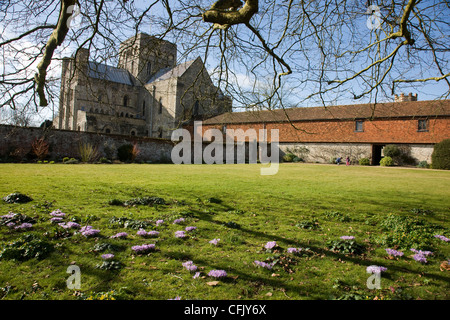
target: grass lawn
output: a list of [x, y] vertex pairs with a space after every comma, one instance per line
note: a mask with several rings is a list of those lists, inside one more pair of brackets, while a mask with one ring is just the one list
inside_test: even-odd
[[[277, 175], [260, 176], [260, 165], [157, 165], [126, 164], [121, 165], [79, 164], [0, 164], [0, 196], [4, 197], [18, 191], [31, 197], [31, 202], [10, 204], [0, 200], [0, 217], [10, 212], [25, 215], [13, 226], [6, 226], [7, 218], [0, 219], [0, 299], [96, 299], [100, 298], [137, 299], [271, 299], [449, 299], [450, 272], [444, 263], [450, 259], [450, 243], [435, 237], [440, 234], [450, 239], [449, 209], [450, 172], [437, 170], [301, 164], [281, 164]], [[28, 247], [39, 252], [38, 244], [46, 244], [53, 249], [40, 258], [11, 258], [12, 248], [12, 242], [29, 234], [36, 236]], [[63, 222], [73, 221], [101, 231], [96, 236], [85, 237], [78, 229], [65, 229], [50, 220], [54, 211], [59, 209], [64, 213]], [[368, 289], [366, 268], [372, 265], [387, 267], [379, 279], [380, 289]], [[80, 267], [80, 289], [67, 289], [67, 268], [72, 265]], [[164, 203], [125, 205], [113, 205], [111, 200], [118, 202], [145, 197], [164, 198]], [[141, 254], [134, 252], [132, 246], [154, 243], [156, 250]], [[415, 261], [412, 249], [433, 252], [426, 257], [427, 263]], [[145, 238], [137, 234], [140, 228], [160, 232], [155, 237]], [[226, 270], [226, 278], [215, 278], [207, 275], [212, 270]], [[175, 232], [190, 226], [197, 227], [192, 231], [185, 231], [186, 238], [175, 238]], [[15, 229], [19, 223], [31, 219], [31, 230]], [[402, 257], [388, 256], [386, 247], [404, 252]], [[193, 261], [199, 276], [182, 265], [187, 261]], [[127, 232], [127, 238], [109, 238], [119, 232]], [[114, 253], [112, 261], [101, 258], [104, 253]], [[274, 240], [277, 246], [269, 250], [263, 246]], [[271, 269], [258, 266], [255, 261], [265, 262]], [[301, 248], [298, 253], [288, 253], [288, 248]], [[354, 240], [341, 240], [340, 236], [353, 236]], [[214, 239], [220, 239], [216, 245], [209, 243]], [[173, 224], [179, 218], [185, 219], [179, 224]], [[157, 226], [157, 219], [165, 222]]]

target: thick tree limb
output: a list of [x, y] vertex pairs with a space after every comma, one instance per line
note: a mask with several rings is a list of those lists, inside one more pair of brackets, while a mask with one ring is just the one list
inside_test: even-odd
[[258, 12], [258, 0], [246, 0], [245, 3], [241, 9], [237, 10], [236, 6], [240, 3], [235, 0], [219, 0], [211, 6], [212, 7], [203, 14], [203, 20], [206, 22], [214, 23], [215, 26], [219, 28], [225, 29], [232, 25], [239, 24], [245, 24], [249, 22], [253, 15]]
[[69, 7], [75, 5], [76, 0], [61, 0], [60, 11], [59, 15], [58, 22], [47, 43], [45, 47], [42, 59], [37, 67], [38, 71], [35, 75], [35, 79], [36, 91], [39, 97], [39, 106], [47, 106], [48, 104], [44, 91], [47, 71], [47, 69], [51, 62], [53, 54], [56, 48], [61, 45], [63, 41], [69, 30], [68, 21], [72, 14], [72, 12], [68, 12]]

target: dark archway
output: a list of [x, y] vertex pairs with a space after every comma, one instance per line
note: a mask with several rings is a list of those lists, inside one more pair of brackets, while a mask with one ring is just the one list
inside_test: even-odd
[[379, 165], [382, 158], [382, 150], [384, 146], [384, 145], [377, 144], [373, 144], [372, 147], [372, 159], [371, 164], [374, 165]]

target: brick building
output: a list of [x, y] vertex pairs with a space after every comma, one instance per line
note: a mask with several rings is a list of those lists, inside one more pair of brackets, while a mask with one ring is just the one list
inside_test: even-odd
[[258, 135], [258, 140], [265, 139], [269, 142], [271, 129], [279, 129], [279, 143], [281, 154], [291, 152], [308, 162], [329, 163], [333, 158], [340, 157], [345, 159], [348, 155], [354, 163], [361, 158], [369, 158], [372, 164], [378, 164], [383, 155], [383, 147], [388, 144], [395, 144], [399, 146], [412, 162], [425, 161], [430, 163], [434, 144], [450, 137], [450, 100], [424, 101], [417, 101], [417, 96], [410, 96], [401, 95], [395, 102], [389, 103], [368, 104], [299, 108], [246, 112], [226, 113], [209, 119], [203, 122], [202, 128], [203, 132], [211, 128], [220, 129], [225, 133], [227, 129], [243, 129], [240, 133], [234, 133], [232, 138], [236, 141], [249, 141], [245, 133], [247, 129], [266, 129], [267, 136]]

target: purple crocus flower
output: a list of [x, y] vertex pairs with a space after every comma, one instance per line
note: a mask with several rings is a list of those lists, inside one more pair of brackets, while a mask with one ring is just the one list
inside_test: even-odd
[[125, 232], [120, 232], [110, 237], [111, 238], [125, 238], [129, 235]]
[[431, 255], [433, 253], [430, 251], [425, 251], [419, 250], [412, 248], [414, 249], [409, 249], [413, 252], [420, 255], [425, 256]]
[[227, 275], [226, 271], [222, 270], [211, 270], [208, 274], [208, 276], [216, 278], [222, 278], [227, 276]]
[[52, 211], [50, 214], [51, 216], [56, 217], [63, 217], [65, 216], [65, 212], [64, 214], [60, 209], [59, 209]]
[[196, 272], [194, 276], [193, 275], [193, 279], [195, 279], [199, 277], [200, 276], [200, 272]]
[[289, 253], [298, 253], [304, 249], [300, 248], [288, 248], [287, 251]]
[[164, 223], [164, 220], [157, 220], [156, 222], [156, 226], [158, 226]]
[[0, 218], [5, 219], [9, 219], [14, 217], [18, 214], [12, 212], [8, 212], [8, 214], [1, 216], [0, 217]]
[[276, 263], [269, 263], [271, 264], [262, 261], [256, 260], [254, 262], [257, 266], [265, 268], [270, 270], [275, 264]]
[[216, 238], [208, 242], [214, 245], [217, 245], [220, 240], [221, 239], [216, 239]]
[[78, 223], [70, 221], [66, 223], [59, 223], [58, 225], [65, 229], [68, 229], [73, 228], [77, 229], [81, 227]]
[[91, 236], [97, 235], [100, 231], [100, 230], [95, 229], [94, 230], [92, 226], [85, 226], [80, 229], [80, 233], [86, 237]]
[[54, 217], [49, 220], [53, 223], [57, 223], [62, 221], [63, 219], [60, 217]]
[[404, 254], [403, 252], [388, 248], [386, 249], [385, 249], [387, 254], [391, 256], [395, 256], [393, 257], [399, 256], [403, 256]]
[[186, 220], [183, 218], [178, 218], [180, 219], [175, 219], [173, 222], [173, 224], [179, 224], [184, 222]]
[[341, 236], [340, 239], [345, 240], [352, 240], [356, 238], [353, 236]]
[[186, 236], [185, 232], [183, 231], [176, 231], [175, 233], [175, 237], [178, 238], [185, 238]]
[[370, 265], [372, 266], [367, 267], [366, 271], [368, 272], [366, 273], [379, 273], [387, 271], [387, 268], [382, 266]]
[[158, 231], [150, 231], [148, 232], [142, 229], [140, 229], [137, 233], [137, 235], [144, 237], [156, 237], [160, 234], [159, 233]]
[[15, 229], [28, 229], [32, 228], [32, 224], [30, 223], [23, 223], [20, 225], [15, 227]]
[[270, 241], [269, 243], [268, 241], [264, 247], [265, 248], [269, 250], [272, 249], [277, 246], [276, 241]]
[[143, 253], [156, 250], [155, 249], [155, 244], [143, 244], [145, 245], [141, 245], [133, 246], [131, 249], [136, 253]]
[[448, 242], [450, 241], [450, 239], [449, 239], [446, 237], [442, 235], [435, 235], [433, 236], [443, 241]]
[[114, 258], [114, 254], [103, 254], [101, 257], [106, 260], [110, 260], [110, 259]]
[[188, 232], [193, 231], [197, 229], [198, 228], [193, 226], [189, 226], [184, 229]]
[[183, 268], [184, 266], [187, 270], [192, 272], [197, 270], [197, 266], [193, 264], [193, 261], [187, 261], [183, 263], [182, 262]]
[[413, 259], [419, 262], [423, 263], [427, 263], [427, 260], [425, 256], [421, 254], [415, 254], [414, 256], [413, 254]]

